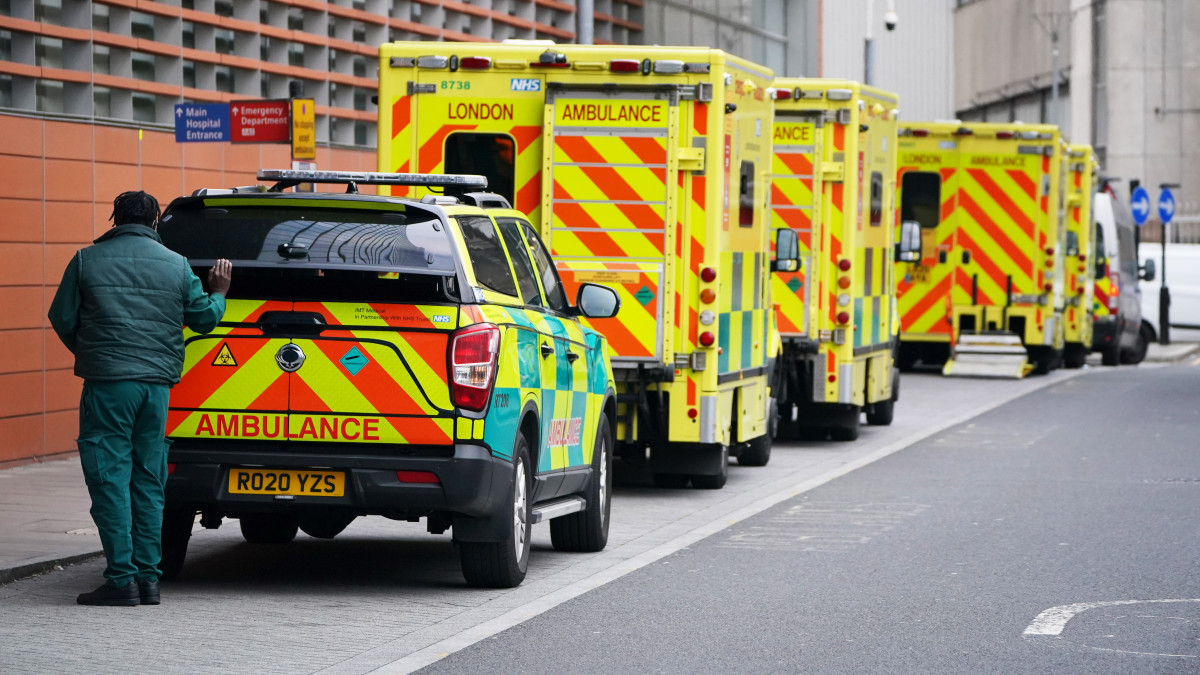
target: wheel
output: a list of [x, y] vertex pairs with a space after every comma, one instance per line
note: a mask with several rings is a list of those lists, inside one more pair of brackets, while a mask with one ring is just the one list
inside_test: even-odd
[[855, 441], [859, 436], [861, 416], [856, 409], [852, 415], [848, 415], [844, 422], [837, 426], [830, 428], [829, 432], [832, 440], [842, 442]]
[[[869, 425], [886, 426], [892, 423], [894, 416], [894, 408], [895, 402], [892, 398], [887, 400], [876, 402], [867, 408], [866, 420]], [[855, 440], [852, 438], [846, 440]], [[857, 437], [857, 429], [855, 435]]]
[[1120, 362], [1120, 351], [1118, 345], [1115, 343], [1101, 350], [1101, 361], [1103, 366], [1118, 366]]
[[531, 503], [529, 497], [531, 490], [532, 477], [527, 440], [523, 434], [518, 434], [514, 447], [513, 457], [514, 473], [507, 512], [511, 514], [512, 526], [499, 542], [464, 542], [460, 544], [460, 558], [464, 576], [468, 584], [475, 587], [510, 588], [519, 585], [526, 576], [531, 538]]
[[192, 529], [195, 522], [195, 512], [191, 510], [166, 509], [163, 514], [161, 537], [162, 558], [159, 566], [162, 579], [169, 580], [177, 578], [181, 572], [185, 560]]
[[1134, 345], [1131, 349], [1124, 351], [1120, 353], [1120, 361], [1122, 364], [1133, 365], [1139, 364], [1145, 359], [1148, 349], [1149, 342], [1153, 341], [1148, 326], [1144, 324], [1139, 329], [1138, 336]]
[[686, 487], [688, 482], [688, 476], [684, 474], [676, 474], [655, 472], [652, 476], [653, 482], [656, 487], [667, 489], [681, 489]]
[[723, 488], [727, 481], [728, 473], [728, 448], [722, 445], [721, 452], [721, 459], [719, 467], [719, 473], [712, 475], [691, 475], [691, 481], [694, 488], [701, 489], [714, 490]]
[[608, 536], [612, 486], [612, 435], [608, 417], [601, 413], [598, 425], [592, 463], [592, 475], [585, 497], [588, 506], [582, 511], [550, 520], [551, 541], [555, 550], [575, 552], [598, 552], [605, 548]]
[[769, 435], [764, 434], [748, 442], [743, 448], [737, 458], [739, 465], [746, 466], [753, 466], [757, 467], [767, 465], [769, 461], [773, 442]]
[[1062, 359], [1062, 352], [1051, 347], [1028, 347], [1029, 354], [1034, 366], [1033, 373], [1039, 375], [1044, 375], [1049, 373], [1057, 367]]
[[899, 348], [897, 352], [896, 359], [897, 364], [900, 370], [904, 372], [910, 372], [914, 370], [918, 359], [918, 355], [914, 349]]
[[1066, 346], [1063, 357], [1065, 367], [1069, 369], [1076, 369], [1081, 368], [1086, 362], [1087, 350], [1081, 343], [1071, 343]]
[[239, 519], [241, 532], [245, 540], [250, 543], [273, 544], [281, 544], [291, 542], [295, 537], [298, 531], [298, 526], [296, 518], [290, 515], [272, 514], [246, 514]]

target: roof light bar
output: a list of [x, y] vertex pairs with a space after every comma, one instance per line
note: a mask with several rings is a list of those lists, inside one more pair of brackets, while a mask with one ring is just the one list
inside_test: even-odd
[[277, 181], [277, 185], [270, 189], [276, 191], [302, 183], [393, 185], [421, 186], [430, 187], [458, 187], [482, 190], [487, 188], [487, 178], [481, 175], [459, 174], [426, 174], [296, 170], [278, 169], [260, 169], [256, 179], [263, 181]]

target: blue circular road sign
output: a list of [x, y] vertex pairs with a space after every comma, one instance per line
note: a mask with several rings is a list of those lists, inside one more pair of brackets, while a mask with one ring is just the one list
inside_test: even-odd
[[1151, 211], [1151, 204], [1148, 192], [1143, 187], [1138, 186], [1132, 194], [1130, 204], [1131, 212], [1136, 225], [1141, 227], [1147, 220]]
[[1175, 212], [1176, 205], [1172, 192], [1167, 188], [1162, 188], [1158, 201], [1157, 206], [1161, 221], [1165, 224], [1169, 223], [1172, 219]]

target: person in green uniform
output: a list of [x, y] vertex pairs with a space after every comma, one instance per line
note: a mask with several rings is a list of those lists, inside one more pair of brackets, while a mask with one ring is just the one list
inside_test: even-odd
[[143, 191], [130, 191], [114, 198], [113, 227], [90, 246], [78, 251], [68, 265], [49, 311], [49, 320], [61, 340], [75, 356], [74, 374], [84, 380], [79, 410], [78, 452], [93, 506], [90, 511], [99, 533], [106, 558], [105, 583], [94, 591], [77, 596], [78, 604], [126, 606], [160, 603], [158, 584], [168, 444], [165, 433], [170, 388], [179, 381], [184, 361], [183, 326], [202, 334], [212, 331], [223, 317], [233, 264], [220, 259], [208, 272], [209, 295], [185, 258], [165, 248], [155, 229], [161, 212], [155, 198]]

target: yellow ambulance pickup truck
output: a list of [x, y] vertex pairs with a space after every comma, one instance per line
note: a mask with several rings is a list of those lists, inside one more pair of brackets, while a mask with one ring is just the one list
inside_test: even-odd
[[898, 183], [901, 220], [915, 220], [921, 225], [921, 253], [919, 261], [898, 264], [898, 287], [901, 322], [900, 361], [903, 370], [918, 363], [941, 366], [947, 375], [1020, 378], [1031, 371], [1045, 373], [1060, 365], [1064, 351], [1065, 251], [1064, 201], [1062, 194], [1064, 147], [1057, 127], [1050, 125], [903, 122], [900, 126]]
[[[424, 519], [429, 533], [452, 531], [469, 585], [515, 587], [527, 574], [533, 523], [549, 520], [554, 549], [597, 552], [606, 545], [609, 524], [616, 401], [604, 338], [579, 320], [615, 315], [620, 302], [611, 288], [584, 285], [571, 306], [537, 234], [517, 211], [479, 208], [483, 177], [273, 170], [258, 173], [268, 185], [199, 191], [171, 202], [157, 228], [164, 243], [202, 270], [219, 258], [232, 258], [236, 269], [223, 321], [208, 335], [185, 332], [186, 352], [182, 380], [172, 389], [166, 434], [171, 441], [163, 530], [163, 574], [179, 575], [198, 511], [204, 528], [216, 528], [224, 518], [236, 518], [248, 543], [287, 543], [301, 530], [312, 537], [333, 538], [357, 517], [370, 514], [413, 523]], [[370, 184], [460, 187], [470, 191], [462, 201], [446, 196], [412, 200], [357, 192]], [[332, 185], [335, 192], [288, 192], [300, 183]]]
[[862, 411], [870, 424], [890, 425], [899, 388], [894, 358], [897, 332], [894, 263], [898, 256], [916, 255], [919, 226], [912, 222], [901, 225], [909, 234], [909, 249], [898, 250], [895, 217], [896, 136], [898, 99], [895, 95], [850, 81], [782, 78], [775, 81], [771, 96], [775, 103], [771, 189], [772, 228], [796, 232], [800, 241], [801, 269], [773, 274], [772, 295], [783, 346], [776, 395], [781, 413], [780, 429], [783, 436], [819, 439], [829, 434], [835, 440], [852, 440], [858, 437]]
[[[657, 485], [717, 489], [726, 484], [728, 456], [736, 456], [741, 464], [760, 465], [768, 462], [775, 411], [770, 385], [778, 345], [772, 319], [769, 282], [772, 268], [795, 266], [795, 237], [786, 233], [775, 262], [770, 255], [768, 210], [773, 105], [766, 93], [773, 79], [772, 71], [714, 49], [695, 47], [592, 46], [510, 41], [500, 44], [397, 42], [380, 46], [379, 163], [380, 171], [463, 172], [488, 176], [489, 186], [537, 223], [569, 292], [588, 281], [616, 288], [623, 302], [616, 318], [585, 321], [608, 338], [619, 398], [615, 435], [622, 458], [648, 465]], [[399, 187], [392, 194], [424, 195], [428, 190]]]

